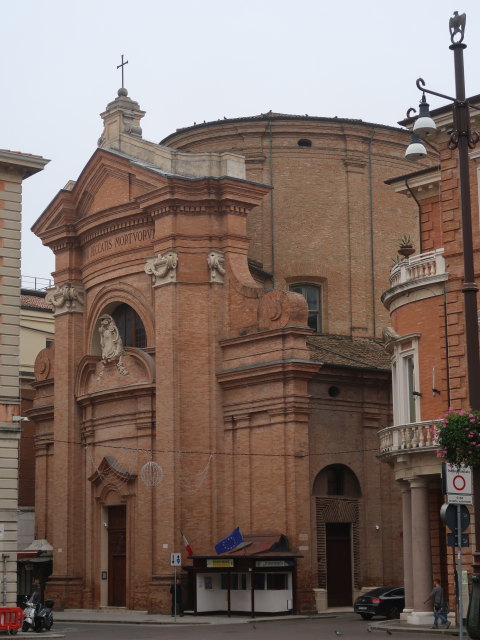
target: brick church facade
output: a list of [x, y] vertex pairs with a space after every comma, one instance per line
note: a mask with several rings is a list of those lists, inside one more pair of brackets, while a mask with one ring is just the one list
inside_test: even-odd
[[[193, 548], [196, 563], [205, 561], [203, 579], [184, 554], [182, 575], [190, 606], [200, 613], [201, 597], [224, 590], [223, 577], [215, 578], [213, 545], [237, 526], [252, 540], [251, 551], [267, 536], [281, 538], [283, 546], [254, 562], [255, 573], [271, 567], [262, 584], [286, 595], [283, 604], [265, 598], [265, 612], [323, 609], [336, 604], [350, 604], [362, 588], [402, 580], [400, 498], [390, 468], [377, 462], [377, 430], [391, 422], [389, 358], [377, 339], [387, 318], [378, 301], [378, 263], [393, 257], [401, 233], [414, 233], [415, 206], [382, 185], [387, 176], [407, 172], [400, 151], [406, 135], [399, 130], [352, 121], [267, 116], [193, 128], [191, 146], [176, 133], [167, 147], [142, 140], [140, 121], [144, 113], [122, 88], [103, 114], [104, 128], [99, 145], [77, 180], [60, 191], [32, 229], [56, 255], [55, 285], [46, 298], [55, 308], [55, 345], [41, 351], [35, 364], [35, 401], [28, 415], [36, 424], [36, 535], [53, 545], [53, 570], [45, 589], [63, 607], [119, 606], [167, 612], [170, 606], [171, 552], [181, 551], [182, 530]], [[246, 572], [235, 583], [238, 591], [261, 589]], [[278, 578], [281, 566], [286, 566], [284, 582]]]

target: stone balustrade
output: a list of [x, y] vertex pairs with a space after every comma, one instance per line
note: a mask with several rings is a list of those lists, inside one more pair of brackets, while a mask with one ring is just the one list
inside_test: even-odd
[[394, 265], [390, 274], [390, 281], [391, 287], [414, 280], [436, 275], [441, 275], [445, 273], [445, 261], [442, 255], [445, 249], [441, 248], [436, 250], [427, 252], [417, 255], [411, 256]]
[[404, 451], [409, 452], [434, 450], [438, 447], [434, 434], [434, 424], [438, 421], [428, 421], [387, 427], [378, 432], [380, 443], [380, 456], [386, 456], [397, 454]]

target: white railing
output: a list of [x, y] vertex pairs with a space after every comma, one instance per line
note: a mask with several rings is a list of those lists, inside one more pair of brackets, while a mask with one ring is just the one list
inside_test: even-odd
[[378, 432], [380, 443], [380, 455], [396, 454], [402, 452], [410, 452], [430, 450], [435, 450], [438, 446], [435, 436], [435, 426], [438, 421], [429, 421], [403, 425], [399, 425], [385, 428]]
[[390, 274], [390, 282], [392, 287], [410, 281], [435, 275], [440, 275], [445, 273], [445, 261], [442, 255], [445, 249], [441, 248], [436, 250], [409, 257], [394, 265]]

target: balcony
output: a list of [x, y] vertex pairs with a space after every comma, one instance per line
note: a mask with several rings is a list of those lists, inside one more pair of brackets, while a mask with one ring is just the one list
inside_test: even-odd
[[442, 255], [445, 249], [441, 248], [436, 250], [409, 257], [394, 265], [390, 274], [390, 282], [392, 288], [400, 284], [432, 276], [445, 274], [445, 261]]
[[445, 249], [441, 248], [403, 259], [392, 267], [390, 274], [390, 288], [382, 294], [381, 299], [386, 308], [391, 311], [409, 301], [408, 297], [415, 291], [421, 291], [422, 298], [442, 294], [444, 282], [448, 279], [445, 262], [443, 255]]
[[378, 432], [380, 443], [380, 457], [386, 457], [393, 456], [404, 453], [416, 453], [432, 451], [433, 452], [437, 449], [438, 445], [434, 436], [434, 425], [439, 421], [428, 421], [387, 427]]

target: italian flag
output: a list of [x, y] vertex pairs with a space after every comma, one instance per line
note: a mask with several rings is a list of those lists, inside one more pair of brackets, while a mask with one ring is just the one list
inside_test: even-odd
[[193, 552], [189, 542], [186, 537], [183, 533], [184, 532], [180, 531], [183, 541], [183, 543], [189, 556], [193, 556]]

